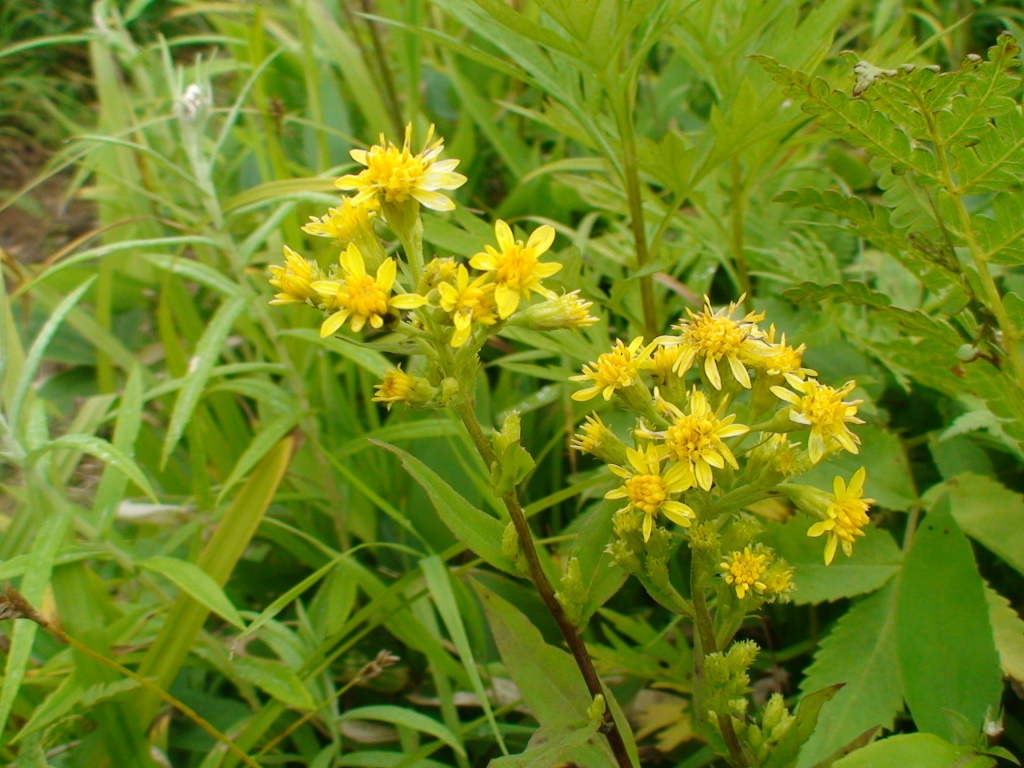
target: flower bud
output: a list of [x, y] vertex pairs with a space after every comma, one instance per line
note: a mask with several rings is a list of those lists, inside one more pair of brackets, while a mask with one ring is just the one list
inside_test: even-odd
[[596, 414], [592, 413], [587, 417], [577, 433], [573, 437], [570, 442], [571, 448], [590, 454], [608, 464], [620, 465], [628, 465], [628, 460], [625, 444], [610, 430]]
[[385, 373], [379, 383], [375, 384], [376, 393], [371, 401], [386, 403], [389, 411], [395, 402], [402, 402], [410, 405], [430, 403], [436, 395], [436, 389], [425, 379], [405, 372], [399, 367]]
[[588, 310], [593, 304], [580, 298], [578, 289], [558, 297], [535, 304], [512, 315], [509, 321], [509, 325], [516, 325], [538, 331], [547, 331], [571, 328], [585, 328], [597, 322], [598, 318], [589, 315]]
[[566, 570], [561, 579], [561, 590], [554, 595], [562, 606], [569, 621], [578, 628], [582, 625], [583, 613], [587, 598], [587, 590], [583, 580], [578, 558], [573, 557], [568, 561]]

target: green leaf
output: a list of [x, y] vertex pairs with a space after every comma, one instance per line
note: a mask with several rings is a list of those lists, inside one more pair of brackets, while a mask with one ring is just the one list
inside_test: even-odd
[[244, 629], [245, 625], [237, 610], [214, 580], [194, 563], [174, 558], [162, 556], [155, 556], [138, 562], [139, 567], [162, 575], [199, 603], [240, 629]]
[[995, 765], [995, 761], [990, 758], [975, 755], [971, 747], [956, 746], [932, 734], [916, 733], [895, 736], [876, 742], [853, 753], [834, 764], [834, 768], [953, 768], [988, 768]]
[[69, 434], [54, 439], [29, 454], [28, 460], [31, 461], [48, 452], [61, 449], [69, 449], [82, 452], [100, 460], [124, 473], [124, 475], [139, 487], [153, 502], [158, 502], [158, 498], [149, 480], [134, 460], [108, 441], [94, 435], [84, 434]]
[[[294, 440], [288, 436], [265, 457], [239, 491], [196, 560], [196, 565], [208, 574], [219, 587], [223, 586], [249, 544], [266, 510], [273, 498], [291, 460]], [[159, 633], [139, 665], [138, 673], [153, 680], [157, 685], [165, 688], [169, 686], [185, 661], [208, 615], [207, 607], [185, 595], [180, 595], [168, 613]], [[141, 691], [137, 704], [139, 719], [148, 725], [158, 708], [160, 699], [148, 691]]]
[[165, 465], [191, 419], [212, 372], [224, 348], [227, 337], [239, 316], [244, 312], [248, 305], [248, 298], [239, 296], [224, 302], [214, 315], [196, 346], [186, 381], [179, 394], [174, 407], [163, 446], [161, 457], [161, 466]]
[[406, 470], [426, 492], [439, 516], [460, 542], [492, 565], [513, 575], [517, 575], [515, 564], [502, 553], [501, 543], [505, 527], [501, 522], [473, 506], [446, 483], [443, 479], [416, 457], [390, 444], [374, 440], [372, 442], [397, 456]]
[[[72, 517], [71, 511], [68, 507], [55, 508], [41, 487], [36, 492], [41, 496], [32, 506], [37, 506], [36, 513], [43, 517], [29, 555], [32, 561], [21, 582], [20, 591], [29, 603], [38, 606], [43, 598], [52, 573], [54, 562]], [[11, 633], [0, 693], [0, 723], [6, 723], [25, 675], [38, 626], [34, 621], [18, 620]]]
[[902, 553], [889, 532], [872, 525], [865, 529], [865, 537], [858, 539], [851, 557], [837, 557], [829, 567], [824, 564], [823, 539], [807, 537], [807, 532], [815, 521], [805, 515], [800, 515], [782, 524], [772, 523], [767, 525], [761, 540], [775, 549], [795, 570], [796, 591], [791, 594], [795, 604], [813, 604], [832, 601], [873, 591], [880, 588], [899, 572], [902, 559]]
[[288, 411], [272, 418], [265, 423], [246, 448], [236, 463], [217, 497], [216, 504], [219, 505], [223, 500], [257, 463], [294, 428], [300, 416], [294, 411]]
[[385, 722], [404, 727], [434, 736], [452, 748], [457, 754], [465, 756], [465, 751], [459, 738], [445, 725], [414, 710], [391, 705], [377, 705], [360, 707], [347, 710], [340, 716], [340, 720], [354, 720], [361, 719]]
[[846, 685], [823, 707], [814, 733], [800, 751], [797, 768], [813, 767], [868, 729], [879, 725], [890, 729], [903, 704], [903, 691], [896, 641], [896, 600], [899, 583], [891, 583], [878, 592], [859, 600], [841, 617], [821, 644], [801, 686], [804, 691], [815, 691], [841, 682]]
[[586, 600], [581, 610], [580, 624], [585, 625], [593, 614], [607, 602], [623, 586], [629, 575], [621, 568], [613, 566], [613, 558], [606, 550], [607, 543], [612, 540], [612, 521], [614, 512], [619, 505], [615, 502], [601, 501], [589, 510], [573, 542], [570, 558], [577, 558], [586, 591]]
[[473, 584], [483, 605], [496, 643], [508, 673], [516, 683], [525, 701], [540, 724], [573, 724], [578, 726], [589, 722], [588, 710], [592, 702], [581, 673], [568, 653], [545, 642], [539, 630], [518, 609], [478, 582]]
[[764, 768], [788, 768], [791, 764], [801, 746], [811, 737], [819, 718], [822, 707], [836, 696], [844, 684], [838, 683], [805, 695], [801, 699], [795, 715], [795, 720], [782, 738], [777, 744], [764, 764]]
[[1009, 600], [986, 584], [985, 591], [989, 609], [989, 616], [993, 630], [995, 643], [1004, 675], [1020, 682], [1024, 682], [1024, 622], [1011, 605]]
[[309, 710], [314, 708], [315, 704], [310, 693], [296, 673], [285, 664], [276, 660], [251, 656], [235, 656], [232, 661], [232, 669], [241, 677], [291, 708]]
[[996, 711], [1002, 691], [1002, 675], [989, 618], [983, 582], [977, 570], [970, 545], [951, 514], [949, 498], [943, 498], [921, 522], [905, 561], [898, 599], [897, 641], [907, 703], [919, 730], [953, 739], [954, 731], [945, 710], [962, 714], [980, 731], [985, 715]]
[[144, 254], [144, 259], [158, 268], [171, 274], [176, 274], [217, 291], [227, 298], [233, 298], [239, 296], [242, 291], [242, 286], [236, 281], [232, 280], [219, 271], [201, 262], [181, 256], [174, 256], [163, 254], [151, 254]]
[[432, 598], [454, 644], [494, 735], [503, 754], [507, 754], [507, 749], [492, 710], [489, 697], [479, 674], [467, 633], [451, 583], [447, 568], [442, 560], [435, 555], [420, 561], [420, 566]]
[[317, 330], [306, 328], [284, 330], [278, 335], [288, 337], [294, 337], [325, 348], [336, 353], [368, 371], [378, 377], [383, 375], [386, 371], [391, 370], [393, 366], [384, 355], [375, 350], [360, 346], [346, 339], [333, 337], [322, 338]]
[[[596, 766], [603, 765], [611, 766], [606, 757], [597, 752], [596, 746], [587, 743], [597, 736], [601, 721], [595, 718], [589, 724], [575, 727], [567, 724], [554, 724], [542, 726], [532, 736], [525, 751], [520, 754], [502, 757], [491, 761], [487, 768], [549, 768], [553, 766], [576, 765]], [[588, 762], [581, 753], [584, 749], [593, 756]], [[593, 762], [594, 758], [603, 759], [601, 763]]]
[[9, 411], [7, 420], [12, 430], [17, 428], [23, 405], [43, 360], [43, 356], [50, 342], [65, 319], [97, 278], [93, 277], [85, 281], [63, 299], [41, 328], [27, 353], [21, 368], [19, 379], [10, 401]]
[[[537, 628], [518, 609], [478, 582], [473, 583], [484, 607], [496, 643], [506, 668], [541, 727], [535, 737], [536, 741], [555, 732], [560, 734], [590, 727], [592, 721], [588, 714], [592, 701], [580, 671], [569, 654], [546, 643]], [[570, 750], [566, 744], [559, 754], [560, 758], [596, 768], [616, 765], [605, 738], [596, 735], [595, 738]], [[528, 751], [517, 757], [526, 759], [525, 765], [535, 765]], [[617, 716], [616, 722], [625, 722]]]
[[991, 478], [967, 472], [931, 488], [925, 495], [925, 502], [930, 504], [943, 495], [948, 496], [953, 516], [962, 531], [994, 553], [1019, 572], [1024, 574], [1024, 497]]

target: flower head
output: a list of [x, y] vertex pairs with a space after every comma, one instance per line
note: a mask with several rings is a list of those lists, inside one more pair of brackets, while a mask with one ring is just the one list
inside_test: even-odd
[[649, 359], [641, 366], [648, 370], [663, 383], [679, 377], [675, 370], [676, 366], [684, 348], [677, 344], [661, 344], [657, 345]]
[[763, 313], [749, 313], [741, 320], [731, 319], [738, 303], [733, 303], [714, 312], [706, 296], [702, 312], [694, 313], [688, 309], [689, 318], [672, 327], [680, 332], [679, 337], [664, 337], [659, 341], [682, 345], [682, 350], [674, 368], [680, 374], [686, 373], [698, 357], [703, 359], [703, 369], [708, 380], [717, 390], [723, 387], [718, 361], [726, 360], [733, 376], [743, 387], [750, 388], [751, 384], [747, 370], [742, 358], [756, 338], [762, 333], [755, 324], [764, 317]]
[[791, 404], [790, 418], [793, 422], [811, 427], [808, 449], [810, 460], [816, 464], [832, 446], [832, 441], [851, 453], [858, 453], [859, 438], [850, 430], [848, 424], [863, 424], [863, 420], [856, 417], [857, 408], [863, 400], [842, 401], [857, 385], [853, 380], [838, 389], [822, 384], [813, 378], [803, 379], [792, 372], [785, 376], [787, 382], [797, 393], [780, 386], [771, 387], [771, 391], [781, 399]]
[[866, 471], [863, 467], [854, 472], [848, 487], [842, 477], [834, 478], [833, 492], [825, 512], [826, 519], [811, 526], [807, 536], [817, 537], [827, 533], [828, 537], [824, 557], [826, 565], [830, 564], [834, 558], [838, 545], [841, 540], [844, 553], [851, 557], [855, 538], [866, 535], [863, 530], [870, 522], [867, 512], [868, 508], [876, 500], [862, 497], [864, 484], [866, 477]]
[[367, 231], [373, 232], [371, 220], [377, 213], [378, 206], [375, 198], [356, 204], [351, 198], [343, 198], [341, 206], [328, 209], [328, 213], [320, 218], [311, 216], [309, 222], [301, 228], [310, 235], [332, 238], [343, 245], [357, 240]]
[[456, 283], [458, 276], [459, 263], [453, 257], [436, 257], [425, 264], [422, 278], [423, 284], [420, 292], [424, 293], [436, 287], [441, 283], [445, 282]]
[[452, 347], [460, 347], [466, 342], [471, 333], [472, 323], [476, 322], [485, 325], [493, 325], [497, 320], [494, 311], [492, 296], [494, 286], [486, 283], [487, 275], [480, 276], [470, 284], [468, 271], [464, 265], [457, 265], [455, 285], [445, 282], [438, 285], [440, 296], [440, 307], [451, 315], [455, 330], [451, 340]]
[[350, 154], [355, 161], [367, 167], [361, 172], [340, 177], [335, 185], [344, 190], [358, 190], [352, 203], [362, 203], [375, 199], [381, 203], [402, 204], [411, 199], [430, 209], [441, 211], [452, 210], [455, 206], [449, 198], [436, 190], [455, 190], [467, 181], [466, 177], [454, 171], [460, 161], [456, 159], [437, 161], [438, 157], [443, 150], [443, 139], [431, 143], [434, 127], [430, 126], [423, 150], [417, 154], [411, 153], [412, 124], [406, 126], [404, 145], [400, 149], [380, 135], [380, 143], [367, 150], [351, 150]]
[[736, 417], [732, 414], [720, 419], [711, 409], [704, 394], [695, 387], [689, 395], [687, 412], [664, 400], [658, 400], [658, 406], [673, 422], [664, 432], [649, 432], [643, 435], [664, 440], [664, 451], [674, 460], [687, 464], [693, 472], [700, 487], [709, 491], [713, 483], [712, 467], [722, 470], [728, 463], [734, 470], [739, 468], [735, 457], [723, 440], [745, 434], [750, 430], [747, 426], [734, 423]]
[[532, 330], [555, 330], [588, 327], [598, 322], [598, 318], [591, 316], [588, 312], [593, 303], [580, 299], [579, 290], [576, 290], [531, 306], [522, 312], [516, 314], [512, 322]]
[[663, 475], [659, 451], [654, 445], [648, 445], [644, 450], [626, 449], [629, 467], [610, 465], [609, 469], [625, 481], [622, 486], [605, 494], [606, 499], [629, 499], [625, 509], [635, 509], [644, 513], [643, 532], [644, 541], [649, 541], [656, 515], [662, 513], [681, 526], [689, 527], [696, 513], [687, 505], [670, 497], [693, 487], [693, 474], [685, 464], [671, 464]]
[[767, 590], [768, 586], [761, 580], [768, 568], [769, 553], [759, 546], [754, 549], [748, 546], [741, 551], [735, 551], [726, 555], [719, 566], [724, 572], [724, 578], [727, 583], [734, 586], [738, 598], [742, 600], [749, 590], [761, 593]]
[[588, 415], [578, 431], [570, 441], [570, 447], [583, 452], [594, 454], [606, 440], [614, 436], [612, 432], [596, 413]]
[[787, 344], [786, 336], [784, 332], [779, 343], [775, 342], [776, 329], [773, 323], [763, 338], [753, 340], [754, 344], [748, 345], [741, 356], [742, 360], [753, 367], [761, 369], [770, 375], [779, 375], [792, 374], [802, 379], [817, 375], [816, 371], [802, 367], [802, 358], [807, 346], [802, 344], [795, 348]]
[[622, 464], [629, 463], [625, 445], [618, 437], [600, 418], [595, 412], [586, 417], [584, 422], [570, 440], [570, 448], [588, 453], [609, 464]]
[[554, 241], [555, 231], [551, 226], [544, 225], [533, 231], [525, 245], [514, 237], [511, 229], [506, 222], [499, 220], [494, 224], [498, 249], [487, 244], [484, 252], [478, 253], [471, 258], [470, 263], [474, 268], [491, 273], [496, 286], [495, 295], [500, 319], [506, 319], [517, 309], [522, 299], [527, 299], [532, 291], [551, 299], [557, 298], [555, 294], [541, 285], [542, 279], [553, 275], [563, 267], [559, 263], [541, 263], [538, 257], [548, 250]]
[[572, 393], [572, 399], [579, 401], [586, 401], [601, 393], [605, 400], [610, 400], [617, 389], [625, 388], [639, 382], [639, 369], [650, 353], [650, 347], [642, 350], [643, 342], [642, 337], [637, 337], [627, 346], [617, 338], [611, 351], [600, 355], [595, 363], [584, 364], [582, 375], [569, 377], [571, 381], [592, 381], [594, 386]]
[[325, 308], [332, 312], [323, 323], [320, 331], [321, 337], [331, 336], [351, 317], [351, 329], [357, 333], [368, 323], [374, 328], [382, 328], [386, 316], [393, 310], [410, 309], [423, 306], [427, 300], [416, 294], [392, 295], [392, 288], [395, 282], [397, 267], [393, 259], [387, 257], [377, 270], [375, 278], [367, 274], [362, 254], [354, 244], [350, 244], [341, 254], [339, 260], [342, 271], [340, 279], [321, 280], [313, 283], [312, 288], [322, 297]]
[[425, 379], [405, 372], [400, 366], [384, 373], [380, 382], [374, 385], [376, 392], [371, 401], [386, 403], [389, 411], [394, 403], [399, 402], [410, 404], [427, 402], [434, 396], [434, 389]]
[[269, 303], [276, 305], [313, 302], [319, 298], [317, 293], [312, 287], [312, 283], [323, 278], [321, 270], [316, 263], [303, 257], [287, 246], [284, 246], [285, 266], [270, 266], [269, 270], [272, 276], [268, 283], [281, 291]]

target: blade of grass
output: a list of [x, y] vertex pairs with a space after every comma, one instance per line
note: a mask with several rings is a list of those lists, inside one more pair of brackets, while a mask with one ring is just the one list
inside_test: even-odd
[[[222, 588], [247, 547], [275, 493], [291, 460], [295, 440], [287, 436], [260, 463], [248, 481], [243, 485], [195, 562]], [[166, 690], [180, 669], [208, 615], [208, 609], [183, 594], [175, 601], [156, 639], [147, 652], [139, 667], [139, 675], [153, 680], [160, 689]], [[136, 702], [141, 723], [146, 727], [156, 713], [160, 699], [150, 691], [145, 691]]]

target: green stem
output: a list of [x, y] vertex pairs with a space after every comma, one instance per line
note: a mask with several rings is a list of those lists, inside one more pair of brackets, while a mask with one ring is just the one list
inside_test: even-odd
[[[703, 688], [703, 669], [704, 659], [707, 654], [717, 652], [718, 648], [715, 635], [713, 619], [707, 604], [699, 555], [691, 564], [691, 598], [695, 615], [695, 626], [697, 633], [694, 651], [694, 678], [695, 688]], [[733, 727], [732, 716], [728, 713], [719, 713], [718, 719], [719, 729], [729, 751], [730, 762], [734, 768], [748, 768], [748, 763]], [[695, 701], [695, 708], [701, 705]]]
[[748, 312], [753, 310], [749, 269], [746, 259], [744, 241], [745, 191], [743, 186], [740, 162], [738, 156], [734, 156], [730, 163], [731, 195], [732, 201], [730, 216], [733, 257], [736, 268], [740, 291], [744, 296], [744, 307]]
[[[651, 261], [647, 243], [635, 137], [630, 96], [626, 85], [627, 92], [621, 95], [621, 103], [615, 104], [614, 109], [622, 145], [623, 161], [623, 175], [629, 208], [638, 270], [642, 270]], [[645, 334], [648, 339], [654, 339], [658, 335], [660, 328], [658, 321], [654, 290], [653, 275], [647, 274], [640, 277], [641, 297]]]
[[[583, 677], [589, 693], [594, 698], [605, 693], [582, 638], [565, 614], [541, 565], [536, 546], [524, 512], [516, 493], [512, 491], [501, 497], [512, 521], [533, 582], [542, 600], [558, 626]], [[455, 407], [484, 463], [490, 467], [496, 462], [497, 458], [469, 399], [464, 399]], [[606, 709], [601, 730], [605, 735], [620, 768], [632, 768], [632, 763], [610, 709]]]

